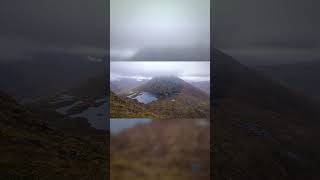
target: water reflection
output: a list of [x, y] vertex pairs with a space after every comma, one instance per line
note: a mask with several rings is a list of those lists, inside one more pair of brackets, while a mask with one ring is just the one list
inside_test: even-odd
[[128, 95], [130, 96], [126, 96], [132, 99], [136, 99], [139, 102], [145, 104], [147, 104], [157, 100], [158, 98], [156, 96], [151, 93], [147, 92], [140, 92], [142, 93], [137, 94], [139, 93], [135, 93]]
[[93, 127], [97, 129], [104, 130], [108, 129], [107, 128], [106, 112], [107, 106], [107, 101], [99, 106], [95, 107], [90, 107], [78, 114], [74, 114], [69, 117], [75, 117], [86, 118], [91, 125]]
[[111, 118], [110, 121], [110, 130], [112, 134], [116, 134], [119, 133], [124, 130], [135, 126], [139, 124], [147, 124], [152, 122], [152, 120], [147, 118]]

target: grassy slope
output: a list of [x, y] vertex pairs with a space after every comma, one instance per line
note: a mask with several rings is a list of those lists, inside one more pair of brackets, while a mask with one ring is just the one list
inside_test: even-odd
[[110, 92], [110, 113], [112, 118], [148, 118], [146, 117], [154, 118], [159, 117], [153, 113], [149, 111], [144, 107], [133, 100], [122, 98], [121, 98], [111, 91]]
[[111, 117], [118, 118], [126, 118], [124, 117], [133, 118], [150, 117], [163, 119], [170, 118], [209, 118], [210, 107], [209, 100], [209, 96], [203, 93], [203, 96], [195, 95], [191, 94], [186, 88], [178, 95], [171, 97], [161, 97], [156, 101], [146, 105], [141, 104], [134, 100], [129, 99], [124, 97], [120, 97], [112, 92], [110, 96]]
[[38, 115], [27, 110], [18, 104], [12, 98], [2, 93], [0, 95], [0, 139], [1, 143], [0, 152], [0, 176], [2, 179], [15, 178], [33, 179], [37, 178], [42, 179], [97, 179], [106, 177], [106, 158], [105, 153], [106, 149], [104, 140], [100, 144], [89, 137], [85, 138], [67, 135], [60, 131], [48, 127]]
[[163, 97], [158, 100], [147, 105], [147, 109], [150, 111], [160, 115], [165, 118], [208, 118], [209, 120], [210, 105], [209, 96], [204, 93], [196, 91], [193, 90], [195, 89], [191, 89], [185, 88], [187, 89], [182, 89], [181, 93], [175, 96], [171, 97]]

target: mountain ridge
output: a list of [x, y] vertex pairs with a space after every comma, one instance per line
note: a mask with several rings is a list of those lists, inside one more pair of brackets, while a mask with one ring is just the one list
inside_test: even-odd
[[319, 90], [320, 92], [320, 87], [316, 82], [320, 82], [320, 60], [312, 60], [314, 61], [299, 62], [288, 64], [273, 65], [265, 66], [258, 66], [254, 68], [258, 70], [257, 71], [261, 72], [274, 80], [279, 82], [286, 87], [291, 88], [298, 92], [300, 92], [311, 98], [315, 98], [319, 101], [320, 97]]
[[308, 179], [320, 177], [317, 166], [319, 158], [319, 147], [314, 140], [320, 138], [319, 129], [319, 119], [320, 115], [318, 106], [307, 98], [269, 79], [262, 74], [245, 66], [238, 62], [232, 57], [214, 48], [212, 52], [214, 71], [214, 92], [213, 96], [215, 116], [214, 117], [214, 140], [213, 151], [216, 158], [215, 163], [214, 174], [216, 179], [233, 179], [240, 180], [265, 178], [274, 180], [297, 179]]

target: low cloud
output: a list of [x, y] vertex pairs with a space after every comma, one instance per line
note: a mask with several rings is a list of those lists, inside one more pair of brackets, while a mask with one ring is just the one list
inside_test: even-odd
[[208, 80], [210, 79], [210, 61], [196, 62], [171, 62], [165, 61], [149, 62], [145, 61], [135, 62], [131, 62], [127, 61], [127, 62], [121, 61], [123, 62], [111, 62], [110, 70], [111, 72], [110, 76], [112, 80], [122, 78], [149, 79], [155, 76], [166, 76], [170, 75], [177, 76], [181, 78], [195, 81]]

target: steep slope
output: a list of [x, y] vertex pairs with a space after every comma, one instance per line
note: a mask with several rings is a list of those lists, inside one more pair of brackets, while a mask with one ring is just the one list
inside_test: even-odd
[[257, 70], [262, 72], [273, 79], [280, 82], [285, 86], [296, 90], [312, 98], [320, 99], [320, 87], [319, 83], [314, 83], [320, 81], [320, 60], [315, 60], [308, 62], [302, 62], [290, 64], [273, 65], [267, 66], [257, 66]]
[[201, 81], [197, 82], [191, 81], [189, 83], [194, 86], [200, 89], [208, 94], [210, 94], [210, 81]]
[[211, 56], [213, 57], [214, 85], [214, 105], [215, 117], [213, 125], [214, 127], [214, 155], [215, 159], [213, 167], [215, 179], [233, 179], [237, 180], [258, 179], [270, 179], [274, 180], [295, 179], [318, 179], [320, 176], [318, 166], [320, 158], [319, 152], [320, 148], [316, 140], [320, 138], [319, 129], [320, 125], [318, 104], [315, 104], [306, 98], [274, 82], [267, 79], [255, 71], [251, 70], [237, 62], [231, 57], [217, 50], [213, 50]]
[[24, 107], [16, 103], [14, 99], [1, 92], [0, 93], [0, 140], [1, 144], [0, 151], [0, 175], [1, 179], [99, 179], [106, 177], [106, 156], [105, 135], [100, 141], [88, 135], [85, 138], [80, 136], [68, 135], [64, 132], [49, 127], [41, 117], [42, 116], [34, 112], [29, 111]]

